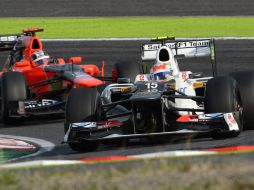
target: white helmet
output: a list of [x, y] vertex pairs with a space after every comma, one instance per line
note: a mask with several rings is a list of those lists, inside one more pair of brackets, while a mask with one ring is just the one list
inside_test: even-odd
[[30, 56], [30, 60], [38, 66], [41, 65], [48, 64], [50, 56], [45, 52], [41, 50], [35, 52]]

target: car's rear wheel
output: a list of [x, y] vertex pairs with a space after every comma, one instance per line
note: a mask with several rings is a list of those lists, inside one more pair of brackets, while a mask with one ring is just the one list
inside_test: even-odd
[[[66, 105], [66, 111], [65, 128], [65, 132], [66, 134], [68, 130], [71, 123], [79, 122], [83, 121], [88, 122], [95, 122], [101, 119], [102, 118], [101, 101], [99, 93], [98, 93], [96, 88], [73, 88], [69, 94]], [[88, 141], [74, 142], [76, 143], [71, 142], [71, 138], [69, 143], [69, 145], [73, 150], [78, 151], [91, 151], [97, 149], [98, 145], [98, 142], [94, 141]]]
[[254, 72], [253, 70], [251, 71], [247, 71], [237, 72], [231, 73], [231, 76], [237, 81], [239, 88], [241, 96], [243, 107], [244, 126], [243, 128], [244, 130], [247, 129], [251, 130], [254, 129], [254, 100], [253, 102], [254, 94]]
[[123, 61], [118, 61], [115, 65], [116, 72], [117, 74], [117, 78], [129, 78], [130, 80], [130, 82], [134, 82], [137, 75], [141, 74], [143, 73], [141, 65], [139, 63], [125, 60]]
[[23, 74], [19, 72], [4, 72], [1, 78], [1, 99], [0, 103], [1, 111], [1, 119], [3, 123], [10, 124], [18, 124], [22, 123], [23, 119], [22, 117], [11, 117], [11, 113], [17, 114], [18, 116], [17, 112], [19, 101], [22, 101], [27, 99], [27, 87], [25, 78]]
[[206, 85], [205, 96], [204, 105], [206, 114], [213, 113], [226, 113], [239, 111], [239, 130], [220, 133], [216, 134], [215, 137], [233, 137], [239, 135], [243, 127], [242, 104], [240, 94], [240, 92], [237, 86], [237, 82], [232, 78], [228, 76], [222, 76], [224, 77], [219, 77], [213, 78], [208, 81]]

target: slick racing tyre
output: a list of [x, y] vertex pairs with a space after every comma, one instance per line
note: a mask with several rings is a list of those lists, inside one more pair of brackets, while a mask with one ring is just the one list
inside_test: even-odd
[[254, 129], [254, 100], [253, 102], [254, 94], [254, 72], [253, 70], [251, 71], [244, 71], [231, 73], [230, 75], [237, 81], [239, 88], [241, 96], [243, 107], [244, 127], [242, 128], [245, 130], [250, 130]]
[[10, 114], [12, 113], [17, 114], [18, 104], [19, 101], [26, 100], [27, 98], [27, 87], [25, 78], [23, 74], [19, 72], [4, 72], [1, 78], [1, 102], [0, 100], [1, 106], [0, 104], [1, 110], [1, 119], [3, 123], [10, 124], [20, 124], [23, 120], [23, 118], [16, 118], [18, 117], [12, 118]]
[[142, 74], [143, 72], [142, 68], [140, 64], [136, 62], [128, 61], [124, 60], [126, 61], [118, 61], [115, 65], [116, 72], [117, 74], [117, 78], [129, 78], [130, 80], [130, 82], [134, 82], [137, 75]]
[[211, 113], [227, 113], [232, 112], [239, 111], [239, 120], [240, 122], [239, 131], [232, 131], [219, 133], [214, 136], [217, 138], [224, 137], [234, 137], [238, 135], [241, 131], [243, 127], [242, 104], [240, 94], [240, 92], [238, 88], [237, 83], [232, 77], [226, 76], [222, 76], [224, 77], [219, 77], [213, 78], [209, 80], [208, 81], [206, 85], [204, 104], [206, 114]]
[[[70, 123], [80, 122], [82, 121], [91, 122], [95, 122], [101, 120], [102, 116], [101, 102], [100, 95], [97, 90], [96, 88], [73, 88], [70, 92], [67, 100], [66, 107], [66, 113], [65, 118], [66, 116], [65, 125], [65, 134], [68, 131]], [[95, 150], [98, 146], [98, 142], [90, 141], [85, 141], [87, 142], [69, 143], [69, 145], [73, 150], [82, 152], [85, 151], [90, 151]]]

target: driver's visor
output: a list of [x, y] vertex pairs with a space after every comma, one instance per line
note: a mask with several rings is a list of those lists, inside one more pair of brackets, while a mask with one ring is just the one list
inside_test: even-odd
[[159, 72], [153, 75], [154, 80], [168, 80], [169, 77], [172, 77], [173, 73], [173, 70], [171, 70], [169, 71]]
[[39, 59], [33, 61], [37, 64], [35, 65], [42, 65], [50, 63], [49, 62], [49, 57], [48, 56], [44, 56], [46, 57]]

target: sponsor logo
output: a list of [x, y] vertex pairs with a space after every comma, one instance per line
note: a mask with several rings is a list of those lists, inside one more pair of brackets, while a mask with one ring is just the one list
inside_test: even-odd
[[234, 118], [233, 118], [231, 114], [227, 114], [227, 117], [229, 121], [233, 124], [236, 124], [236, 122]]
[[187, 79], [187, 72], [182, 72], [182, 79], [185, 80]]
[[198, 122], [199, 120], [200, 119], [196, 116], [190, 116], [189, 118], [189, 122]]
[[84, 122], [74, 123], [72, 124], [72, 128], [95, 128], [99, 130], [103, 129], [107, 129], [109, 128], [121, 126], [123, 123], [117, 120], [113, 120], [109, 121], [102, 121], [95, 123], [97, 122]]
[[[175, 49], [176, 47], [179, 48], [187, 48], [204, 47], [209, 47], [210, 45], [210, 44], [209, 40], [202, 40], [200, 41], [188, 41], [184, 42], [170, 43], [166, 43], [165, 46], [169, 47], [167, 48]], [[148, 51], [157, 50], [163, 45], [160, 44], [147, 44], [143, 46], [143, 48], [146, 52], [147, 49]]]
[[1, 42], [5, 42], [16, 41], [17, 40], [17, 36], [3, 36], [1, 37], [0, 38], [0, 42], [3, 41]]
[[239, 128], [239, 127], [237, 123], [234, 118], [232, 113], [226, 113], [225, 115], [224, 113], [224, 118], [228, 126], [230, 131], [235, 130], [237, 130], [238, 132]]
[[95, 128], [97, 126], [96, 123], [97, 122], [82, 122], [78, 123], [73, 123], [72, 126], [74, 128]]
[[209, 120], [214, 118], [218, 118], [223, 116], [223, 114], [219, 113], [212, 113], [214, 114], [209, 114], [199, 115], [199, 119], [205, 120]]
[[99, 123], [98, 124], [97, 129], [100, 129], [98, 130], [102, 129], [106, 129], [114, 127], [118, 127], [122, 125], [123, 123], [117, 120], [113, 120], [111, 121], [107, 121]]
[[187, 87], [181, 87], [183, 88], [179, 88], [178, 91], [185, 94], [186, 92]]
[[53, 105], [57, 103], [58, 101], [47, 99], [43, 99], [40, 101], [28, 101], [24, 102], [25, 104], [25, 109], [30, 108], [42, 107], [47, 106]]
[[145, 76], [144, 75], [140, 75], [139, 78], [140, 81], [144, 81], [145, 80]]

